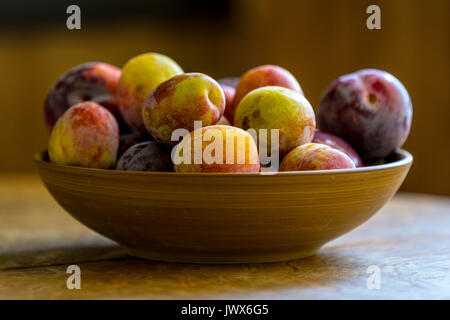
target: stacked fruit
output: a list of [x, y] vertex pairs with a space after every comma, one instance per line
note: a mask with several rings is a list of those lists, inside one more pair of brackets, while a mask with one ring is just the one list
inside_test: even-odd
[[[279, 171], [348, 169], [382, 161], [405, 142], [409, 132], [412, 118], [412, 105], [407, 91], [397, 78], [384, 71], [368, 69], [340, 77], [332, 83], [323, 96], [317, 108], [317, 129], [315, 114], [293, 74], [278, 66], [266, 65], [251, 69], [238, 78], [225, 78], [218, 81], [202, 73], [185, 73], [175, 61], [161, 54], [149, 53], [132, 58], [121, 69], [101, 62], [87, 63], [74, 67], [59, 78], [50, 91], [45, 103], [45, 120], [50, 133], [48, 151], [50, 162], [82, 167], [142, 171], [235, 172], [258, 172], [267, 164], [267, 157], [273, 162], [282, 159]], [[261, 140], [261, 132], [267, 135]]]

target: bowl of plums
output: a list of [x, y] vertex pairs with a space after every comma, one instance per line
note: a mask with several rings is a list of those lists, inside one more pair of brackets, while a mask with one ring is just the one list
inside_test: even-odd
[[390, 73], [376, 69], [364, 69], [338, 77], [325, 90], [317, 106], [313, 109], [296, 78], [287, 70], [278, 65], [263, 65], [246, 70], [241, 76], [217, 79], [200, 72], [187, 73], [171, 58], [159, 53], [145, 53], [129, 59], [121, 69], [105, 62], [88, 62], [74, 67], [60, 76], [50, 89], [44, 104], [45, 121], [49, 134], [48, 149], [35, 155], [35, 162], [45, 186], [57, 202], [79, 222], [120, 244], [130, 255], [153, 260], [188, 263], [252, 263], [290, 260], [312, 256], [326, 243], [364, 223], [389, 201], [401, 185], [412, 163], [412, 155], [401, 149], [410, 131], [412, 116], [412, 105], [408, 92], [400, 81]]

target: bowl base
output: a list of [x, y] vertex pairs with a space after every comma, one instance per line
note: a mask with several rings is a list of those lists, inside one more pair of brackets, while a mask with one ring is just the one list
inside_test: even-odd
[[309, 248], [286, 252], [274, 253], [267, 253], [267, 252], [248, 254], [241, 254], [239, 253], [223, 255], [215, 254], [216, 255], [196, 253], [185, 254], [160, 252], [144, 249], [140, 249], [123, 246], [123, 247], [128, 254], [132, 256], [144, 259], [157, 261], [177, 263], [187, 263], [210, 264], [231, 264], [254, 263], [265, 263], [287, 261], [300, 259], [309, 257], [316, 254], [319, 248]]

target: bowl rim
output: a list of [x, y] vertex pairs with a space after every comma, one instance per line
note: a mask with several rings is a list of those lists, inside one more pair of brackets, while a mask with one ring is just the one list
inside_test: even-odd
[[34, 162], [39, 166], [43, 166], [50, 169], [57, 168], [73, 171], [71, 172], [98, 173], [117, 175], [128, 175], [151, 176], [203, 176], [212, 177], [245, 176], [278, 176], [283, 175], [292, 176], [321, 175], [327, 175], [346, 174], [359, 173], [384, 170], [409, 165], [413, 162], [413, 157], [408, 151], [398, 148], [400, 149], [395, 150], [395, 155], [401, 155], [400, 159], [395, 161], [383, 164], [370, 166], [347, 169], [320, 170], [300, 171], [257, 172], [249, 173], [218, 173], [196, 172], [157, 172], [135, 171], [131, 171], [107, 169], [89, 168], [52, 163], [44, 159], [47, 153], [47, 149], [41, 152], [36, 152], [34, 156]]

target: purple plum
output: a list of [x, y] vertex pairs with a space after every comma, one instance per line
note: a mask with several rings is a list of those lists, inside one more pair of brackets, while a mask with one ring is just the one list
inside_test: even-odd
[[148, 141], [154, 141], [153, 137], [149, 134], [145, 134], [138, 132], [132, 132], [120, 135], [119, 139], [119, 143], [118, 158], [124, 153], [132, 146], [136, 144]]
[[101, 62], [88, 62], [72, 68], [59, 77], [49, 92], [45, 102], [45, 118], [47, 129], [50, 132], [56, 122], [63, 113], [71, 106], [86, 101], [90, 101], [95, 102], [106, 108], [114, 115], [120, 126], [121, 132], [127, 129], [120, 115], [117, 103], [116, 92], [118, 81], [121, 74], [121, 70], [113, 65]]
[[153, 141], [148, 141], [131, 146], [119, 159], [116, 168], [117, 170], [138, 171], [145, 171], [168, 172], [173, 171], [173, 163], [171, 159], [171, 148]]
[[341, 76], [331, 84], [324, 94], [318, 106], [317, 113], [318, 129], [337, 135], [342, 138], [353, 146], [365, 162], [373, 161], [385, 158], [405, 142], [410, 130], [412, 118], [412, 104], [409, 94], [401, 82], [392, 75], [384, 71], [373, 69], [364, 69], [351, 74]]

